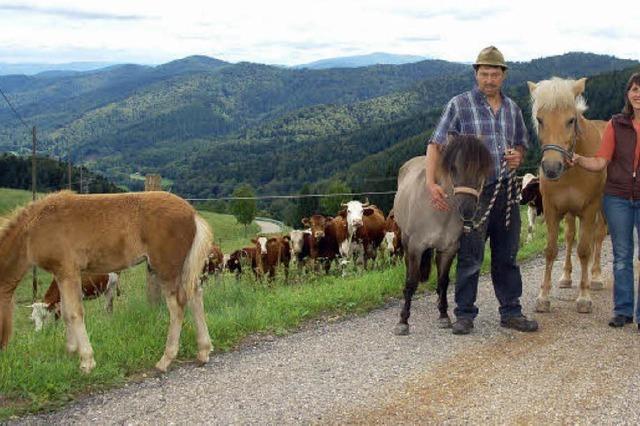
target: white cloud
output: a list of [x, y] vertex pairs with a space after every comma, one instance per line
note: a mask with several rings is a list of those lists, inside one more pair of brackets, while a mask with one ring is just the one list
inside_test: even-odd
[[[329, 0], [323, 1], [295, 0], [274, 0], [270, 1], [234, 0], [160, 2], [153, 0], [83, 0], [42, 0], [25, 2], [0, 0], [0, 20], [3, 24], [0, 34], [0, 61], [66, 62], [76, 60], [96, 60], [158, 63], [194, 54], [202, 54], [233, 62], [240, 61], [286, 64], [309, 62], [328, 57], [377, 51], [436, 57], [454, 61], [472, 61], [480, 49], [491, 44], [498, 46], [509, 60], [525, 60], [573, 51], [588, 51], [638, 59], [640, 54], [633, 46], [637, 44], [640, 9], [632, 2], [619, 2], [615, 8], [574, 1], [563, 2], [546, 0], [525, 3], [502, 0], [458, 0], [452, 7], [439, 0]], [[624, 20], [619, 14], [624, 9]]]

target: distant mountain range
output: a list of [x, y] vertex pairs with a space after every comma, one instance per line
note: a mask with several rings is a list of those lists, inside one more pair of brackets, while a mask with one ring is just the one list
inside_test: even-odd
[[74, 72], [81, 72], [94, 70], [111, 66], [117, 64], [112, 62], [75, 62], [55, 64], [41, 63], [0, 63], [0, 75], [11, 75], [15, 74], [32, 75], [43, 73], [49, 73], [52, 75], [61, 75]]
[[[397, 171], [397, 163], [412, 152], [424, 150], [424, 139], [438, 118], [444, 103], [452, 96], [473, 86], [473, 72], [469, 65], [436, 60], [428, 60], [400, 65], [377, 65], [357, 68], [293, 69], [245, 62], [234, 64], [203, 56], [194, 56], [156, 66], [116, 65], [93, 71], [58, 76], [50, 74], [0, 76], [0, 86], [28, 124], [37, 124], [40, 151], [64, 157], [68, 147], [74, 160], [133, 188], [137, 184], [129, 177], [135, 173], [159, 173], [173, 181], [173, 190], [185, 196], [210, 197], [229, 195], [239, 183], [249, 183], [261, 194], [298, 192], [302, 186], [338, 177], [363, 190], [373, 187], [353, 178], [356, 173], [386, 178]], [[553, 76], [570, 77], [594, 76], [637, 67], [639, 62], [586, 53], [571, 53], [522, 63], [510, 63], [506, 90], [526, 90], [526, 80], [535, 81]], [[30, 135], [5, 104], [0, 101], [0, 151], [29, 155]]]
[[[0, 62], [0, 75], [34, 75], [43, 73], [49, 76], [63, 76], [78, 72], [92, 71], [120, 64], [111, 62], [74, 62], [54, 64], [44, 63], [4, 63]], [[427, 59], [426, 57], [411, 55], [399, 55], [381, 52], [371, 53], [372, 54], [354, 56], [330, 58], [325, 59], [306, 64], [292, 66], [291, 68], [326, 69], [329, 68], [348, 68], [361, 67], [379, 64], [396, 65], [418, 62]], [[208, 57], [199, 55], [194, 55], [184, 59], [170, 62], [167, 64], [178, 63], [182, 63], [186, 60], [200, 60]], [[211, 60], [221, 62], [213, 58], [207, 58]]]
[[293, 66], [292, 68], [323, 69], [332, 68], [349, 68], [362, 67], [380, 64], [387, 65], [398, 65], [418, 62], [429, 59], [429, 57], [410, 55], [400, 55], [381, 52], [376, 52], [370, 54], [331, 58], [315, 61], [310, 63]]

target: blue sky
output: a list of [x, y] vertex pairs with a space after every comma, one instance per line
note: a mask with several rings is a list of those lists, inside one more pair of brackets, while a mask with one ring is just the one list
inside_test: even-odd
[[0, 0], [0, 62], [40, 62], [57, 63], [77, 61], [160, 63], [195, 54], [207, 55], [231, 62], [245, 61], [290, 65], [309, 62], [330, 57], [356, 55], [382, 51], [391, 53], [419, 55], [460, 62], [472, 62], [481, 48], [491, 44], [498, 46], [509, 61], [522, 61], [574, 51], [585, 51], [613, 55], [623, 58], [640, 59], [638, 44], [640, 37], [640, 8], [631, 1], [620, 1], [605, 7], [601, 2], [537, 0], [533, 2], [491, 0], [458, 0], [454, 2], [423, 0], [278, 0], [260, 1], [240, 0], [206, 1], [184, 0], [167, 2], [154, 0], [58, 0], [32, 1]]

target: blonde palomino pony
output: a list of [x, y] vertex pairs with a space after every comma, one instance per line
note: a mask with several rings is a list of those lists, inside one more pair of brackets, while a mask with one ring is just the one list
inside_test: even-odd
[[170, 314], [170, 322], [164, 354], [155, 367], [165, 372], [177, 353], [185, 306], [188, 302], [193, 313], [197, 334], [198, 360], [203, 363], [208, 362], [211, 344], [204, 313], [202, 290], [199, 285], [199, 278], [211, 244], [212, 236], [207, 224], [186, 201], [172, 194], [161, 192], [89, 195], [79, 195], [65, 191], [50, 195], [29, 205], [16, 213], [0, 232], [0, 348], [6, 348], [12, 331], [13, 295], [20, 280], [31, 265], [36, 265], [53, 274], [59, 286], [63, 319], [66, 327], [66, 348], [70, 353], [79, 352], [81, 370], [88, 374], [95, 366], [93, 351], [85, 328], [80, 281], [81, 273], [105, 273], [121, 270], [146, 260], [149, 270], [149, 285], [161, 286]]
[[[557, 242], [559, 223], [567, 215], [566, 252], [563, 277], [560, 282], [561, 287], [571, 287], [571, 254], [575, 233], [575, 217], [580, 218], [580, 238], [577, 249], [581, 265], [581, 274], [577, 304], [578, 313], [591, 313], [592, 307], [589, 289], [601, 289], [603, 285], [600, 266], [601, 246], [606, 233], [606, 226], [601, 210], [601, 202], [607, 172], [593, 173], [577, 167], [567, 169], [565, 161], [576, 153], [586, 156], [594, 156], [600, 144], [605, 122], [585, 119], [583, 113], [587, 107], [582, 95], [587, 79], [569, 80], [554, 78], [536, 83], [528, 82], [532, 100], [532, 120], [540, 141], [543, 154], [541, 163], [540, 186], [547, 229], [546, 264], [541, 290], [537, 299], [536, 308], [537, 312], [548, 312], [550, 308], [549, 296], [552, 267], [558, 252]], [[588, 268], [592, 260], [591, 283]]]

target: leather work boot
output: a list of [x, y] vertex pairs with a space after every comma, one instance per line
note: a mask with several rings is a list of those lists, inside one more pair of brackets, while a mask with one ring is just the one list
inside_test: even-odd
[[609, 326], [617, 328], [622, 327], [627, 324], [632, 323], [633, 319], [634, 318], [623, 315], [614, 315], [616, 316], [612, 317], [608, 324]]
[[523, 332], [535, 332], [538, 328], [538, 324], [536, 320], [529, 320], [523, 315], [511, 317], [501, 320], [500, 325], [506, 328], [511, 328]]
[[458, 335], [469, 334], [474, 326], [473, 324], [473, 320], [469, 318], [462, 317], [457, 319], [452, 326], [452, 333]]

